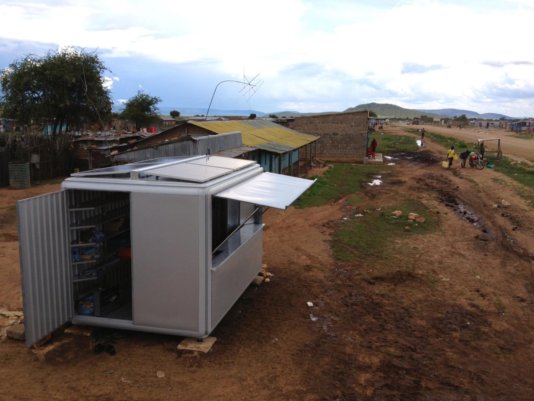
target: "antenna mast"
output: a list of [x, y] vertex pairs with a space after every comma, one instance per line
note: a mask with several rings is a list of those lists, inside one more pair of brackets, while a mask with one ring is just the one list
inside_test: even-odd
[[224, 80], [217, 83], [212, 94], [207, 111], [205, 116], [205, 120], [207, 120], [215, 94], [219, 86], [224, 83], [236, 83], [244, 85], [239, 92], [245, 95], [249, 95], [249, 98], [252, 97], [263, 83], [263, 81], [253, 82], [259, 77], [259, 73], [251, 79], [249, 79], [244, 75], [242, 81], [238, 80]]

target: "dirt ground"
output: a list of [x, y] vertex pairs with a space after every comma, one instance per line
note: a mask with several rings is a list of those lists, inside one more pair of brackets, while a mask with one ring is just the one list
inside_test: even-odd
[[496, 150], [497, 141], [488, 140], [497, 138], [501, 139], [501, 145], [504, 155], [520, 161], [534, 163], [534, 141], [530, 139], [525, 135], [519, 135], [511, 131], [497, 128], [488, 128], [470, 127], [461, 129], [444, 127], [431, 125], [422, 125], [418, 126], [409, 126], [417, 129], [424, 127], [426, 131], [434, 132], [442, 135], [455, 137], [464, 141], [468, 144], [473, 144], [479, 139], [484, 139], [488, 150]]
[[[8, 339], [0, 343], [0, 400], [283, 400], [530, 401], [534, 399], [534, 212], [517, 193], [517, 184], [492, 170], [444, 169], [439, 165], [445, 150], [427, 140], [427, 146], [419, 152], [394, 158], [393, 174], [383, 174], [383, 186], [365, 186], [361, 203], [351, 207], [343, 198], [325, 206], [308, 209], [269, 210], [265, 216], [264, 260], [273, 276], [269, 283], [249, 288], [213, 333], [217, 340], [211, 352], [202, 355], [175, 350], [180, 338], [142, 333], [112, 332], [116, 354], [94, 353], [74, 340], [42, 362], [21, 342]], [[403, 198], [414, 198], [425, 204], [439, 220], [439, 230], [430, 234], [397, 238], [391, 245], [397, 255], [393, 262], [361, 253], [352, 264], [335, 261], [330, 250], [332, 230], [341, 222], [392, 204]], [[15, 200], [59, 188], [57, 182], [25, 190], [0, 189], [0, 309], [21, 310]], [[386, 132], [402, 132], [398, 127], [386, 127]]]

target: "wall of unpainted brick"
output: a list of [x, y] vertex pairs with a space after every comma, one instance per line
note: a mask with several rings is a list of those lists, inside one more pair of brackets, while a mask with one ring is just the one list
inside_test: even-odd
[[355, 161], [362, 162], [366, 156], [368, 121], [368, 111], [358, 111], [360, 112], [340, 113], [324, 114], [313, 116], [297, 117], [292, 121], [288, 121], [288, 127], [304, 133], [320, 136], [320, 138], [317, 142], [317, 150], [316, 157], [323, 160], [340, 161]]

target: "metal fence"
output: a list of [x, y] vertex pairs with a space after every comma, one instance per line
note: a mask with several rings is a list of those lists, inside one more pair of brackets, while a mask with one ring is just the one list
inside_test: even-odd
[[9, 165], [15, 163], [30, 163], [30, 175], [32, 183], [67, 175], [73, 170], [74, 162], [74, 155], [72, 149], [72, 140], [70, 136], [65, 134], [46, 137], [39, 135], [15, 132], [17, 133], [6, 133], [0, 134], [0, 186], [9, 186]]

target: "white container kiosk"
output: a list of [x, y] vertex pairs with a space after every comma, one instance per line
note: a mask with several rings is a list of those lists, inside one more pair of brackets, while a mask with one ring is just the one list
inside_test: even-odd
[[261, 269], [262, 263], [263, 207], [285, 209], [315, 181], [264, 172], [254, 161], [212, 156], [158, 159], [77, 173], [64, 180], [61, 191], [19, 201], [17, 205], [26, 342], [30, 346], [67, 322], [86, 325], [160, 333], [202, 338], [210, 334]]

